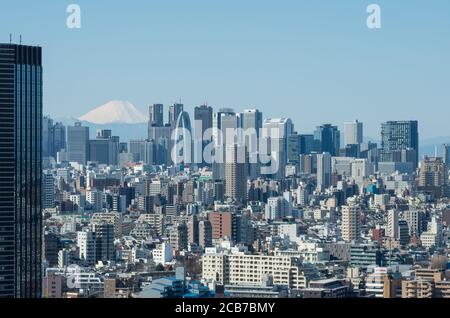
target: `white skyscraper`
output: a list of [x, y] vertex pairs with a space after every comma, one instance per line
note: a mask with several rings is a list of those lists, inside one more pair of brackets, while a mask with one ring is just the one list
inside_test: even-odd
[[357, 120], [353, 122], [348, 122], [344, 124], [344, 135], [345, 145], [350, 145], [359, 144], [363, 142], [363, 123], [362, 123]]
[[388, 214], [387, 234], [390, 238], [397, 239], [399, 238], [399, 214], [397, 210], [390, 210], [389, 209]]
[[[261, 137], [265, 139], [265, 144], [269, 146], [267, 150], [272, 154], [272, 167], [274, 166], [274, 162], [276, 162], [277, 170], [271, 175], [277, 179], [283, 179], [285, 176], [285, 168], [287, 163], [288, 143], [287, 141], [289, 136], [293, 134], [294, 130], [294, 126], [291, 119], [285, 118], [276, 118], [272, 119], [268, 119], [264, 120], [263, 127], [263, 133]], [[262, 148], [260, 151], [264, 151]]]

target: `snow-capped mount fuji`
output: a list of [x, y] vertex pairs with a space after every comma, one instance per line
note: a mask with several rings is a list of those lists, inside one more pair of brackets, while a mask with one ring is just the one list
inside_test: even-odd
[[100, 125], [111, 124], [140, 124], [145, 123], [149, 120], [145, 115], [130, 102], [126, 101], [111, 101], [101, 106], [78, 118], [81, 121]]

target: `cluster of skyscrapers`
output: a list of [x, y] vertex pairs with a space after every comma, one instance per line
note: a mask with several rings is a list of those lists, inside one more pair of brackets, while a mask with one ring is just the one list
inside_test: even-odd
[[389, 121], [381, 124], [381, 145], [365, 141], [362, 121], [344, 123], [343, 137], [337, 125], [322, 124], [309, 134], [299, 133], [290, 118], [265, 118], [259, 109], [248, 109], [238, 112], [230, 108], [215, 109], [207, 105], [195, 106], [193, 120], [180, 102], [170, 105], [166, 122], [162, 103], [149, 106], [148, 128], [141, 139], [124, 142], [109, 129], [98, 130], [92, 139], [89, 128], [78, 122], [68, 127], [42, 115], [42, 48], [11, 44], [0, 44], [0, 297], [244, 297], [253, 296], [321, 298], [328, 297], [450, 297], [448, 259], [450, 212], [449, 191], [450, 145], [442, 145], [442, 157], [425, 157], [419, 161], [419, 130], [417, 121]]

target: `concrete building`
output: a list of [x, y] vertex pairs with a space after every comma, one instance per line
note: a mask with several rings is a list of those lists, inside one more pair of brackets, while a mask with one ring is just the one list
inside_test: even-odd
[[342, 206], [341, 230], [342, 239], [347, 242], [357, 241], [360, 237], [360, 211], [359, 207], [355, 206]]
[[363, 143], [363, 123], [362, 123], [357, 120], [355, 120], [357, 121], [344, 123], [344, 144], [347, 145], [355, 145]]
[[268, 279], [272, 281], [273, 285], [282, 285], [294, 289], [299, 289], [307, 287], [307, 278], [300, 265], [299, 260], [291, 257], [277, 256], [251, 255], [245, 255], [244, 253], [224, 254], [220, 253], [210, 254], [206, 253], [202, 258], [202, 276], [204, 281], [214, 281], [220, 284], [231, 285], [245, 285], [264, 286]]

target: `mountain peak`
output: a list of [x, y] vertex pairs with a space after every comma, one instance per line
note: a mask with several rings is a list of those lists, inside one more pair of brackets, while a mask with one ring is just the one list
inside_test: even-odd
[[135, 124], [148, 122], [146, 116], [139, 110], [129, 101], [111, 101], [98, 107], [86, 114], [77, 119], [84, 121], [95, 124]]

